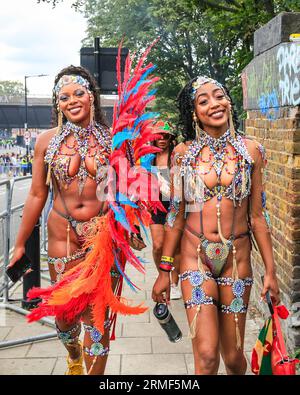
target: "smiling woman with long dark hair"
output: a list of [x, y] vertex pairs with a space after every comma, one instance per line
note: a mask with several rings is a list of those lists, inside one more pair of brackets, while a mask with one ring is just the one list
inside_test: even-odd
[[[86, 256], [87, 250], [82, 248], [89, 229], [102, 218], [107, 210], [107, 203], [99, 200], [96, 193], [98, 184], [104, 181], [100, 169], [107, 165], [111, 147], [110, 133], [100, 108], [100, 103], [96, 82], [87, 70], [81, 67], [70, 66], [60, 71], [55, 79], [53, 94], [53, 128], [43, 133], [38, 137], [35, 148], [32, 183], [29, 195], [26, 201], [21, 224], [18, 234], [13, 257], [10, 263], [11, 267], [25, 252], [25, 244], [35, 225], [47, 200], [50, 184], [54, 193], [53, 206], [48, 218], [48, 262], [52, 285], [59, 282], [64, 273], [76, 267]], [[66, 374], [73, 375], [83, 374], [83, 352], [88, 373], [99, 374], [104, 372], [108, 353], [109, 337], [108, 324], [103, 334], [93, 327], [93, 321], [90, 309], [87, 309], [83, 315], [71, 323], [64, 319], [56, 317], [57, 335], [68, 351], [68, 369]], [[81, 328], [80, 319], [84, 324], [85, 334], [83, 348], [79, 339]], [[92, 367], [96, 353], [99, 357]], [[102, 350], [101, 356], [97, 349]], [[117, 274], [112, 272], [112, 277]]]
[[186, 141], [175, 148], [174, 152], [171, 185], [171, 206], [167, 221], [169, 227], [165, 237], [159, 275], [153, 288], [153, 301], [160, 302], [168, 301], [170, 288], [170, 277], [169, 273], [173, 266], [174, 254], [181, 238], [180, 274], [182, 289], [192, 341], [196, 374], [217, 374], [221, 352], [228, 374], [244, 374], [246, 370], [246, 361], [243, 350], [246, 316], [251, 287], [253, 282], [250, 258], [251, 244], [251, 232], [254, 235], [266, 269], [262, 297], [269, 289], [277, 304], [279, 301], [279, 291], [275, 270], [262, 173], [266, 161], [264, 149], [261, 145], [239, 133], [237, 120], [228, 90], [218, 82], [203, 75], [191, 80], [181, 91], [178, 98], [180, 121]]

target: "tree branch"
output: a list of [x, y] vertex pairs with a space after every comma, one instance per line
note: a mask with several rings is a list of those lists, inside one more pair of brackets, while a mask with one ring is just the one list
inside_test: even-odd
[[264, 5], [265, 9], [269, 15], [270, 14], [273, 18], [275, 16], [274, 7], [274, 1], [272, 0], [263, 0]]
[[188, 31], [185, 32], [186, 42], [187, 56], [187, 60], [189, 64], [190, 74], [194, 73], [193, 72], [193, 64], [192, 49], [191, 45], [190, 36]]
[[225, 0], [226, 2], [226, 3], [234, 5], [238, 8], [242, 8], [241, 4], [237, 1], [235, 0]]
[[[216, 3], [212, 0], [204, 0], [206, 5], [219, 10], [223, 10], [229, 12], [234, 13], [236, 12], [236, 8], [228, 7], [227, 6]], [[203, 0], [199, 0], [199, 6], [201, 6], [201, 1], [203, 4]]]

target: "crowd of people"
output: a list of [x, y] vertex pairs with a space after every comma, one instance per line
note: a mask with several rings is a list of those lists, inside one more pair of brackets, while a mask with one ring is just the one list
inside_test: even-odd
[[[16, 147], [16, 140], [12, 139], [6, 139], [0, 138], [0, 149], [9, 150], [15, 147]], [[0, 132], [1, 134], [1, 130]]]
[[24, 176], [28, 174], [32, 174], [32, 166], [33, 156], [31, 152], [28, 156], [23, 154], [11, 152], [7, 153], [0, 154], [0, 177], [13, 177]]

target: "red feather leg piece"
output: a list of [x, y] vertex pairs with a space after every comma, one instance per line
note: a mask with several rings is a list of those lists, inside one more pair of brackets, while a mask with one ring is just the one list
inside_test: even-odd
[[86, 245], [95, 242], [93, 249], [87, 254], [86, 259], [64, 274], [60, 282], [45, 290], [41, 289], [32, 289], [28, 294], [29, 300], [36, 297], [43, 297], [43, 302], [27, 316], [29, 322], [35, 321], [46, 315], [53, 315], [60, 319], [70, 323], [74, 322], [86, 310], [88, 306], [91, 306], [95, 326], [103, 333], [104, 329], [105, 311], [109, 308], [113, 313], [132, 314], [140, 314], [148, 309], [144, 306], [140, 305], [136, 306], [132, 306], [125, 302], [125, 300], [120, 301], [113, 293], [111, 281], [110, 270], [114, 266], [113, 247], [113, 242], [108, 224], [108, 217], [99, 217], [100, 225], [95, 236], [90, 238]]

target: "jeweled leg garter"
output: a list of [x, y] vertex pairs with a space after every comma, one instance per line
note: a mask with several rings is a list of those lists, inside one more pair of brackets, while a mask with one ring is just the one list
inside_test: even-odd
[[62, 275], [65, 271], [66, 267], [66, 264], [72, 261], [85, 257], [87, 251], [81, 250], [79, 249], [74, 252], [71, 256], [65, 257], [67, 256], [56, 258], [52, 257], [48, 257], [48, 264], [53, 265], [54, 268], [57, 275], [57, 280], [52, 282], [55, 283], [56, 281], [60, 281]]
[[211, 272], [207, 271], [203, 273], [198, 270], [192, 271], [194, 270], [188, 270], [179, 275], [181, 281], [189, 280], [192, 287], [191, 299], [186, 300], [184, 304], [186, 309], [190, 308], [197, 307], [196, 313], [190, 326], [190, 330], [189, 337], [194, 339], [196, 332], [196, 323], [198, 314], [202, 305], [213, 305], [218, 306], [218, 303], [213, 297], [206, 295], [205, 291], [202, 288], [204, 281], [213, 280], [213, 276]]
[[240, 342], [241, 344], [238, 322], [238, 313], [247, 313], [248, 304], [244, 304], [243, 297], [245, 290], [245, 286], [252, 286], [253, 282], [252, 278], [248, 277], [244, 279], [239, 279], [235, 280], [230, 277], [220, 277], [216, 279], [217, 284], [223, 286], [231, 286], [233, 295], [234, 296], [230, 304], [231, 305], [227, 305], [221, 304], [219, 308], [222, 313], [230, 314], [234, 314], [234, 318], [236, 327], [237, 348], [241, 348], [238, 346]]
[[[87, 324], [83, 323], [84, 328], [85, 332], [89, 332], [92, 342], [93, 342], [90, 348], [85, 346], [84, 348], [84, 352], [89, 356], [93, 357], [104, 356], [108, 355], [109, 351], [109, 347], [104, 347], [101, 343], [102, 337], [103, 339], [103, 334], [96, 328]], [[110, 322], [108, 319], [104, 324], [105, 329], [110, 327]]]
[[220, 307], [221, 312], [226, 313], [231, 313], [235, 314], [240, 313], [246, 313], [248, 305], [245, 305], [242, 297], [244, 294], [246, 286], [252, 286], [253, 282], [253, 279], [249, 277], [242, 279], [235, 280], [230, 277], [218, 277], [216, 280], [217, 284], [223, 286], [231, 286], [234, 297], [230, 305], [221, 304]]
[[[56, 323], [56, 328], [58, 336], [58, 337], [62, 342], [65, 345], [73, 345], [78, 343], [79, 338], [81, 331], [81, 324], [79, 323], [74, 326], [74, 327], [67, 331], [63, 331], [58, 328], [57, 324]], [[73, 335], [76, 334], [75, 336]]]

